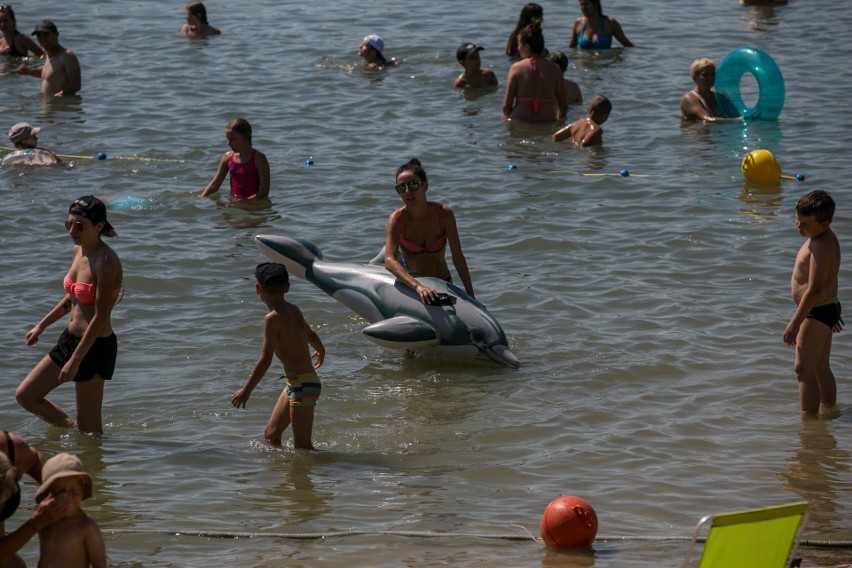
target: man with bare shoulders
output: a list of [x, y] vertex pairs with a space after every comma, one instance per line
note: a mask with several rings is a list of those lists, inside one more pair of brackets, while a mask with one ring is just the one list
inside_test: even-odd
[[796, 226], [799, 233], [807, 239], [798, 251], [791, 279], [791, 293], [797, 308], [784, 332], [783, 339], [785, 343], [795, 347], [795, 357], [794, 366], [799, 386], [800, 401], [803, 418], [827, 417], [832, 419], [840, 414], [836, 401], [836, 382], [830, 367], [830, 355], [833, 332], [839, 332], [844, 324], [838, 299], [838, 277], [840, 262], [840, 244], [830, 226], [836, 206], [831, 196], [823, 190], [814, 190], [802, 196], [796, 205]]
[[47, 96], [69, 96], [74, 95], [81, 89], [81, 74], [79, 62], [75, 54], [59, 44], [59, 33], [54, 23], [48, 20], [42, 20], [37, 24], [33, 33], [45, 51], [45, 61], [42, 67], [32, 67], [22, 64], [17, 68], [19, 73], [42, 79], [41, 94]]
[[[289, 275], [284, 265], [268, 262], [256, 266], [256, 293], [269, 310], [264, 319], [264, 328], [261, 354], [244, 386], [232, 395], [231, 402], [236, 408], [245, 407], [252, 392], [268, 370], [274, 355], [282, 362], [284, 369], [285, 388], [279, 397], [265, 429], [265, 439], [275, 446], [281, 446], [283, 432], [292, 423], [293, 446], [297, 449], [315, 449], [312, 444], [312, 430], [315, 406], [321, 392], [321, 384], [315, 370], [323, 364], [325, 349], [318, 335], [310, 328], [298, 307], [286, 301], [283, 296], [289, 289]], [[315, 349], [314, 354], [310, 353], [309, 347]]]

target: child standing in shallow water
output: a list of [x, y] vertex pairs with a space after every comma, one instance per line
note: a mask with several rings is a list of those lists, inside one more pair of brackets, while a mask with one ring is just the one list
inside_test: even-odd
[[600, 95], [593, 98], [588, 107], [588, 117], [580, 119], [561, 129], [552, 135], [552, 140], [556, 142], [569, 138], [577, 145], [582, 146], [588, 146], [602, 143], [602, 136], [603, 132], [601, 125], [607, 120], [612, 108], [611, 102], [605, 97]]
[[[264, 437], [275, 446], [280, 446], [283, 433], [292, 422], [294, 447], [298, 449], [315, 449], [312, 444], [312, 429], [315, 405], [321, 391], [320, 381], [315, 372], [323, 363], [325, 350], [320, 338], [307, 324], [299, 308], [284, 299], [284, 295], [289, 289], [289, 275], [284, 265], [268, 262], [256, 266], [256, 292], [269, 311], [264, 320], [264, 332], [261, 353], [244, 387], [235, 392], [230, 399], [235, 408], [245, 407], [252, 392], [268, 370], [275, 354], [284, 365], [286, 389], [280, 395], [265, 429]], [[309, 351], [309, 346], [316, 350], [312, 355]]]
[[797, 309], [785, 329], [783, 339], [785, 343], [795, 347], [794, 369], [798, 380], [802, 418], [826, 417], [833, 418], [839, 415], [839, 409], [836, 403], [836, 382], [830, 367], [830, 356], [833, 332], [839, 332], [843, 326], [840, 303], [837, 297], [840, 259], [840, 247], [838, 239], [830, 227], [836, 205], [832, 198], [826, 191], [814, 190], [802, 196], [796, 205], [796, 227], [799, 233], [807, 239], [798, 251], [791, 278], [791, 293]]
[[42, 470], [43, 483], [36, 492], [35, 499], [38, 504], [49, 496], [56, 498], [63, 495], [71, 502], [66, 515], [39, 531], [40, 555], [38, 567], [86, 568], [90, 566], [97, 568], [106, 568], [107, 562], [104, 540], [97, 524], [79, 507], [82, 501], [92, 496], [92, 480], [77, 457], [67, 453], [60, 453], [46, 461]]
[[252, 143], [252, 127], [245, 118], [235, 118], [229, 122], [225, 129], [225, 133], [228, 145], [232, 149], [223, 155], [220, 161], [214, 178], [202, 192], [200, 196], [207, 196], [218, 191], [226, 176], [230, 173], [230, 184], [232, 197], [240, 199], [255, 199], [268, 197], [270, 186], [270, 170], [267, 158], [263, 153], [253, 148]]

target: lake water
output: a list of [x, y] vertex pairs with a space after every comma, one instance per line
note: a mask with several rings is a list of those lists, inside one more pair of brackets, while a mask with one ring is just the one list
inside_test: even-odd
[[[3, 312], [0, 414], [3, 428], [19, 433], [46, 454], [75, 451], [95, 478], [96, 495], [84, 506], [105, 533], [111, 566], [264, 566], [506, 566], [583, 567], [679, 566], [697, 520], [704, 514], [807, 500], [812, 514], [804, 538], [848, 543], [846, 548], [801, 550], [807, 566], [834, 566], [852, 557], [852, 415], [848, 332], [835, 336], [833, 360], [843, 415], [834, 421], [801, 422], [791, 351], [780, 339], [791, 313], [788, 278], [801, 239], [794, 227], [794, 202], [808, 189], [827, 188], [839, 203], [833, 226], [843, 244], [850, 243], [848, 91], [852, 14], [843, 3], [795, 0], [779, 9], [738, 7], [734, 1], [606, 1], [603, 8], [619, 20], [637, 49], [571, 54], [568, 76], [580, 84], [586, 101], [602, 93], [614, 102], [601, 148], [586, 150], [550, 142], [552, 127], [509, 124], [501, 120], [502, 91], [463, 95], [452, 89], [457, 44], [473, 40], [503, 85], [510, 61], [501, 53], [522, 4], [502, 0], [464, 5], [451, 2], [205, 2], [221, 37], [193, 41], [180, 37], [182, 3], [50, 0], [14, 5], [24, 33], [45, 16], [56, 22], [62, 43], [77, 53], [84, 71], [81, 98], [42, 102], [36, 80], [14, 74], [15, 62], [0, 61], [0, 106], [4, 129], [21, 119], [43, 127], [40, 143], [71, 158], [72, 167], [34, 170], [0, 169], [5, 215], [0, 227]], [[267, 447], [261, 434], [282, 385], [273, 369], [243, 411], [229, 406], [229, 395], [243, 384], [259, 353], [263, 307], [254, 294], [252, 267], [265, 259], [252, 242], [257, 233], [311, 238], [331, 260], [369, 260], [382, 245], [386, 218], [400, 204], [392, 187], [395, 168], [416, 155], [430, 174], [430, 198], [453, 205], [478, 297], [502, 323], [521, 369], [411, 357], [375, 346], [360, 333], [366, 322], [306, 282], [295, 280], [289, 295], [322, 337], [328, 351], [314, 430], [316, 455]], [[112, 320], [120, 341], [118, 368], [104, 395], [105, 436], [99, 440], [49, 426], [17, 407], [13, 390], [62, 330], [58, 322], [33, 349], [24, 347], [23, 336], [58, 300], [72, 245], [61, 224], [71, 200], [91, 192], [111, 203], [110, 220], [121, 236], [110, 242], [124, 261], [126, 293]], [[753, 45], [772, 55], [786, 77], [787, 101], [778, 121], [683, 126], [678, 119], [679, 97], [690, 88], [689, 65], [698, 56], [720, 59], [741, 45]], [[271, 160], [272, 200], [255, 206], [198, 198], [226, 147], [222, 128], [233, 116], [245, 116], [254, 126], [254, 142]], [[545, 505], [561, 494], [582, 496], [595, 506], [600, 522], [599, 539], [591, 550], [560, 552], [533, 540]], [[772, 150], [788, 175], [804, 172], [807, 181], [760, 187], [742, 179], [741, 157], [757, 147]], [[547, 48], [566, 49], [577, 3], [544, 3]], [[379, 74], [363, 71], [355, 51], [366, 33], [383, 34], [387, 53], [405, 63]], [[34, 485], [23, 485], [25, 505], [6, 525], [13, 530], [32, 512]], [[72, 388], [56, 390], [53, 400], [73, 410]], [[34, 540], [22, 554], [35, 567], [38, 549]], [[113, 200], [131, 197], [145, 204], [131, 209]], [[571, 107], [569, 120], [585, 115], [585, 107]], [[851, 273], [841, 267], [842, 298]]]

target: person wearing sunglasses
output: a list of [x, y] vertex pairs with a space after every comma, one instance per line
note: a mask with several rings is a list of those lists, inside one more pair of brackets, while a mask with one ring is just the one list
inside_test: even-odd
[[[387, 224], [384, 265], [398, 280], [414, 290], [424, 303], [430, 303], [438, 298], [438, 292], [415, 278], [412, 274], [440, 278], [452, 283], [452, 277], [445, 258], [445, 248], [449, 244], [453, 263], [468, 295], [474, 298], [474, 292], [469, 271], [462, 249], [453, 211], [449, 206], [427, 200], [426, 193], [429, 187], [426, 173], [417, 157], [413, 158], [397, 169], [395, 189], [405, 205], [390, 215]], [[399, 259], [400, 255], [407, 265], [407, 269]]]
[[0, 37], [0, 55], [14, 57], [25, 57], [31, 52], [37, 57], [41, 57], [44, 52], [33, 39], [19, 32], [16, 27], [16, 20], [14, 12], [11, 6], [7, 5], [0, 5], [0, 32], [2, 32], [2, 37]]
[[[713, 89], [716, 73], [716, 66], [714, 61], [708, 58], [699, 58], [692, 62], [690, 69], [690, 74], [696, 86], [682, 96], [680, 106], [682, 119], [704, 122], [713, 122], [730, 119], [725, 117], [716, 93]], [[733, 104], [729, 102], [726, 106], [733, 108]]]
[[32, 347], [46, 328], [68, 314], [69, 320], [55, 347], [32, 369], [16, 390], [16, 399], [21, 406], [49, 423], [64, 427], [74, 427], [75, 423], [62, 408], [45, 398], [49, 393], [64, 382], [74, 381], [76, 392], [77, 426], [81, 432], [102, 434], [101, 406], [105, 381], [112, 379], [117, 355], [117, 340], [110, 321], [111, 312], [122, 289], [122, 264], [114, 250], [101, 240], [103, 236], [117, 236], [112, 226], [107, 220], [106, 205], [96, 197], [89, 195], [75, 200], [69, 208], [65, 226], [74, 244], [71, 266], [62, 283], [66, 294], [26, 335], [25, 344]]

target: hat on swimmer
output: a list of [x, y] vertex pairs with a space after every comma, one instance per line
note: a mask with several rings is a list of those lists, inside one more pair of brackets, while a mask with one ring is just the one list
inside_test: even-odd
[[69, 214], [79, 215], [88, 219], [95, 224], [102, 222], [105, 223], [102, 234], [112, 237], [117, 235], [114, 228], [107, 220], [107, 210], [105, 204], [99, 199], [92, 195], [88, 195], [79, 198], [72, 203], [69, 208]]
[[483, 47], [479, 47], [472, 43], [467, 42], [460, 45], [457, 50], [457, 60], [460, 62], [467, 58], [471, 54], [480, 51], [484, 49]]
[[255, 271], [256, 280], [262, 287], [280, 288], [286, 286], [289, 282], [289, 275], [287, 269], [281, 264], [269, 262], [258, 264]]
[[26, 122], [19, 122], [10, 128], [8, 135], [9, 139], [13, 144], [17, 144], [30, 136], [38, 133], [42, 129], [39, 127], [34, 127]]
[[31, 35], [34, 35], [38, 33], [58, 33], [58, 30], [56, 26], [52, 21], [48, 20], [42, 20], [37, 23], [34, 30]]
[[382, 37], [377, 35], [371, 34], [373, 35], [368, 35], [363, 38], [362, 43], [366, 43], [372, 47], [383, 57], [384, 45], [384, 41]]
[[79, 476], [84, 485], [83, 500], [92, 497], [92, 477], [84, 470], [82, 462], [76, 456], [66, 453], [59, 453], [47, 460], [42, 469], [42, 477], [43, 481], [35, 495], [36, 502], [39, 503], [46, 497], [50, 490], [51, 485], [57, 480], [66, 477]]

